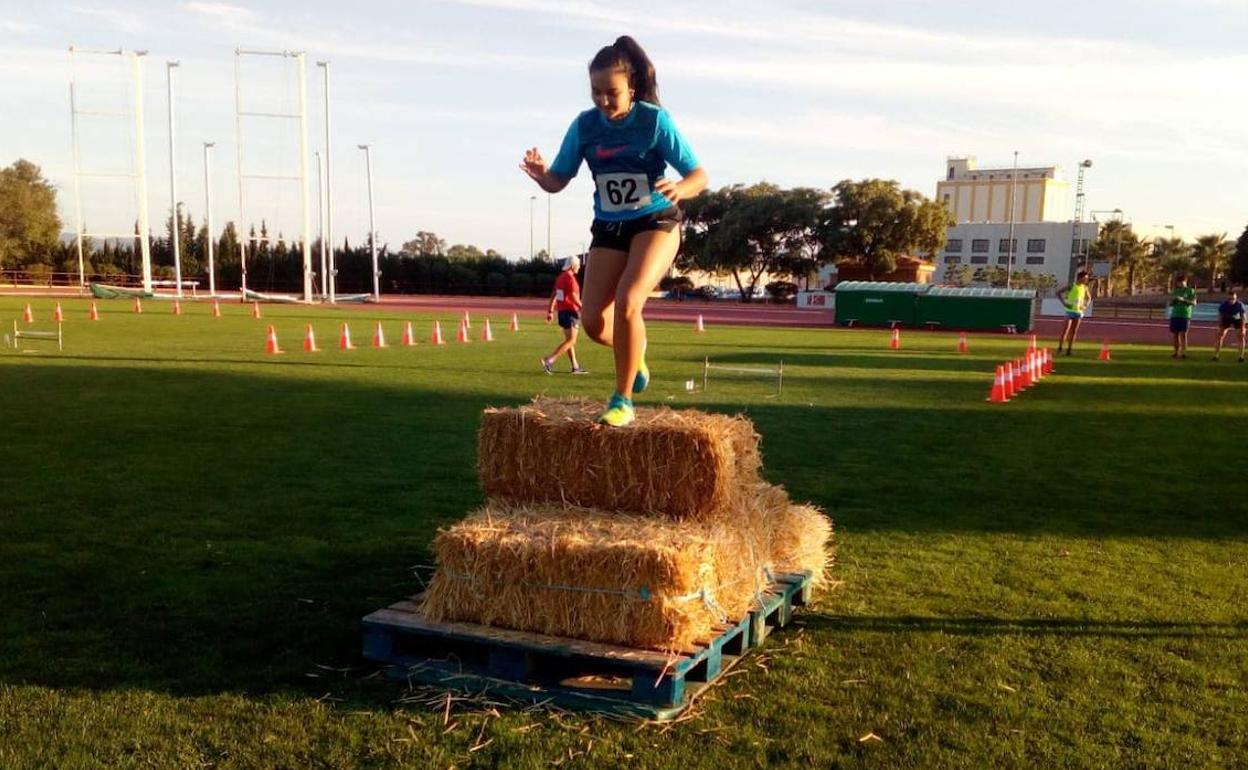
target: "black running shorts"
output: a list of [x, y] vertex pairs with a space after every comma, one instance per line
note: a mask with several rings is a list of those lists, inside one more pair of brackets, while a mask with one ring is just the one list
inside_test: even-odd
[[669, 232], [679, 227], [683, 219], [682, 212], [678, 206], [672, 206], [664, 210], [630, 220], [618, 221], [607, 221], [595, 219], [591, 226], [592, 241], [591, 248], [602, 248], [628, 252], [634, 235], [644, 232], [658, 230]]

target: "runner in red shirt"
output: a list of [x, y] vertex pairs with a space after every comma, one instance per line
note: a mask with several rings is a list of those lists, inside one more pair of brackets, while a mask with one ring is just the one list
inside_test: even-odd
[[567, 260], [562, 271], [556, 279], [546, 318], [548, 323], [554, 319], [557, 310], [558, 325], [563, 329], [564, 339], [550, 355], [541, 359], [542, 366], [548, 375], [553, 373], [552, 367], [555, 361], [566, 352], [571, 360], [571, 374], [587, 374], [586, 370], [580, 367], [576, 357], [575, 347], [580, 319], [581, 304], [580, 289], [576, 276], [581, 264], [579, 257], [574, 256]]

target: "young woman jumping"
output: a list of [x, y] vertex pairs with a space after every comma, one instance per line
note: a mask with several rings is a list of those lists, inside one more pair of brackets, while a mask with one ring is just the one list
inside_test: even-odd
[[[707, 175], [665, 109], [660, 106], [654, 67], [640, 46], [630, 37], [623, 36], [596, 54], [588, 66], [593, 108], [580, 113], [569, 128], [554, 162], [548, 165], [535, 147], [527, 150], [520, 168], [548, 193], [560, 192], [577, 173], [584, 159], [595, 181], [592, 239], [582, 296], [582, 323], [588, 336], [614, 350], [616, 388], [598, 422], [618, 428], [634, 421], [633, 395], [646, 389], [650, 376], [645, 360], [646, 334], [642, 313], [647, 297], [673, 263], [680, 244], [681, 202], [699, 194], [707, 187]], [[663, 173], [669, 164], [683, 177], [678, 181], [667, 179]]]

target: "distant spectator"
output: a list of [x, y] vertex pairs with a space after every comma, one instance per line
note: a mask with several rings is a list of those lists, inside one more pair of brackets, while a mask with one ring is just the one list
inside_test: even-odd
[[1219, 305], [1219, 329], [1216, 339], [1213, 361], [1218, 361], [1225, 337], [1230, 330], [1236, 330], [1239, 340], [1239, 352], [1238, 363], [1245, 363], [1245, 341], [1246, 335], [1245, 320], [1248, 315], [1248, 307], [1240, 300], [1237, 290], [1231, 290], [1227, 299]]
[[1172, 293], [1170, 302], [1171, 314], [1169, 325], [1173, 338], [1174, 351], [1172, 358], [1186, 358], [1188, 343], [1188, 334], [1193, 311], [1197, 302], [1195, 288], [1188, 286], [1188, 276], [1181, 274], [1176, 277], [1176, 286]]
[[1058, 352], [1060, 356], [1062, 348], [1062, 343], [1066, 342], [1066, 356], [1071, 355], [1079, 326], [1090, 301], [1090, 292], [1088, 286], [1089, 274], [1085, 271], [1081, 271], [1077, 274], [1075, 282], [1057, 293], [1066, 310], [1066, 320], [1059, 341]]
[[564, 339], [549, 356], [542, 357], [541, 362], [546, 374], [553, 373], [553, 363], [566, 352], [570, 360], [572, 374], [587, 374], [586, 370], [580, 366], [576, 356], [575, 345], [577, 339], [580, 320], [581, 301], [579, 284], [576, 277], [581, 265], [579, 257], [573, 256], [566, 261], [562, 270], [555, 282], [546, 319], [548, 323], [555, 319], [557, 311], [558, 324], [563, 331]]

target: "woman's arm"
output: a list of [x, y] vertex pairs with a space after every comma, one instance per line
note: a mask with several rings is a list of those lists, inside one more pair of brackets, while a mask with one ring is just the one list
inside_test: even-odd
[[678, 181], [674, 181], [664, 178], [657, 180], [655, 184], [655, 190], [666, 197], [674, 204], [695, 197], [707, 188], [709, 181], [709, 177], [700, 165]]
[[526, 152], [520, 168], [544, 190], [549, 193], [557, 193], [562, 191], [567, 185], [570, 180], [552, 172], [535, 146]]

